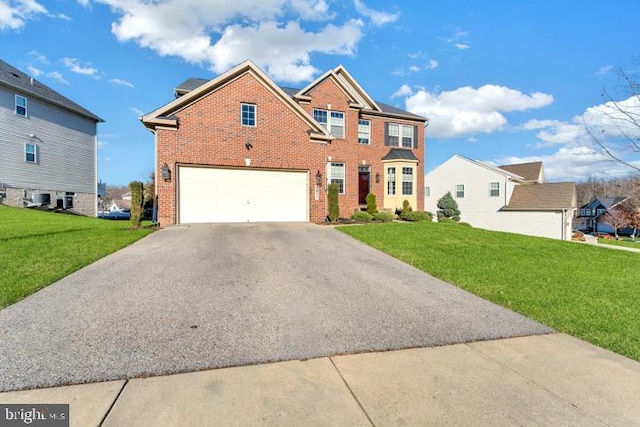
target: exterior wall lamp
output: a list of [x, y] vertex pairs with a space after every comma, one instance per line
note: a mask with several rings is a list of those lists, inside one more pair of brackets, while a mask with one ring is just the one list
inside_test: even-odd
[[164, 163], [161, 168], [161, 175], [163, 180], [166, 181], [171, 181], [171, 171], [168, 166], [167, 163]]
[[381, 179], [380, 173], [376, 173], [375, 176], [375, 182], [378, 183], [380, 182], [380, 177]]
[[322, 184], [322, 179], [323, 177], [321, 172], [319, 171], [318, 170], [315, 176], [317, 186], [321, 186]]

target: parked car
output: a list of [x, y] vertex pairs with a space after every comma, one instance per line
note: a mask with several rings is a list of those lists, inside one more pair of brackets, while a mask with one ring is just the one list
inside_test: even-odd
[[98, 216], [99, 218], [113, 220], [129, 220], [130, 218], [130, 212], [129, 210], [125, 210], [119, 211], [115, 211], [99, 213]]

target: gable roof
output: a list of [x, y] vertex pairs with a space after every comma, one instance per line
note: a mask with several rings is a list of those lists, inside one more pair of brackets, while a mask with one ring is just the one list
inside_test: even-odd
[[21, 71], [0, 59], [0, 84], [3, 84], [18, 92], [38, 98], [47, 102], [90, 119], [96, 122], [104, 122], [104, 120], [67, 98]]
[[559, 183], [549, 183], [541, 184], [521, 185], [515, 186], [510, 200], [504, 210], [547, 210], [570, 209], [575, 208], [575, 184], [571, 182], [563, 182]]
[[[302, 89], [280, 86], [282, 91], [295, 100], [309, 99], [307, 92], [321, 81], [328, 77], [333, 70], [335, 76], [335, 80], [353, 100], [363, 104], [353, 104], [353, 106], [359, 106], [365, 113], [389, 116], [407, 119], [426, 121], [424, 117], [409, 112], [382, 102], [372, 100], [347, 72], [342, 66], [339, 66], [341, 77], [335, 73], [335, 69], [327, 72]], [[207, 79], [191, 77], [178, 85], [174, 90], [174, 94], [176, 98], [180, 97], [192, 91], [209, 82]], [[355, 89], [348, 89], [347, 81], [356, 86], [365, 95], [357, 95]]]
[[586, 204], [581, 206], [581, 208], [595, 208], [601, 204], [607, 210], [617, 205], [627, 199], [627, 197], [597, 197], [592, 200]]
[[528, 181], [537, 181], [544, 178], [542, 174], [543, 170], [543, 166], [542, 162], [531, 162], [527, 163], [515, 164], [507, 165], [503, 165], [498, 167], [517, 175]]
[[283, 90], [251, 61], [247, 60], [213, 79], [204, 82], [200, 79], [191, 78], [182, 83], [175, 91], [177, 98], [152, 112], [142, 116], [141, 120], [147, 128], [153, 129], [157, 126], [164, 126], [175, 127], [179, 124], [175, 113], [196, 101], [207, 94], [220, 88], [246, 74], [251, 75], [277, 98], [279, 99], [310, 127], [310, 136], [315, 139], [330, 141], [334, 139], [325, 128], [318, 123]]
[[511, 179], [519, 182], [524, 180], [522, 177], [516, 174], [510, 172], [506, 170], [478, 160], [473, 160], [459, 154], [455, 154], [446, 161], [435, 168], [429, 173], [434, 172], [435, 170], [456, 159], [462, 160], [470, 163], [473, 165], [487, 169], [493, 172], [504, 176]]

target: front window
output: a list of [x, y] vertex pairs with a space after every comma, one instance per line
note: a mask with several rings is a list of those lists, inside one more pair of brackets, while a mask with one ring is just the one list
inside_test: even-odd
[[15, 113], [22, 116], [27, 116], [27, 99], [24, 97], [19, 95], [15, 95]]
[[407, 148], [413, 148], [414, 144], [414, 126], [397, 124], [392, 123], [388, 123], [387, 127], [386, 144], [388, 146]]
[[490, 184], [490, 197], [499, 197], [500, 191], [500, 186], [499, 182], [493, 182], [491, 183]]
[[324, 127], [334, 136], [338, 138], [344, 138], [345, 132], [345, 120], [343, 112], [331, 111], [317, 109], [313, 109], [313, 116], [316, 121]]
[[387, 195], [395, 195], [396, 193], [396, 168], [394, 167], [389, 167], [387, 170]]
[[345, 163], [330, 163], [330, 183], [335, 183], [338, 187], [338, 194], [344, 194], [345, 186]]
[[37, 163], [37, 147], [36, 145], [27, 143], [26, 145], [25, 143], [25, 161], [29, 163]]
[[413, 195], [413, 168], [409, 167], [402, 167], [402, 195]]
[[456, 185], [456, 197], [459, 198], [464, 198], [465, 194], [464, 185]]
[[256, 105], [252, 104], [248, 104], [242, 103], [241, 106], [241, 124], [245, 126], [256, 127]]
[[369, 120], [366, 120], [360, 119], [358, 125], [358, 143], [363, 144], [370, 144], [370, 130], [371, 126]]

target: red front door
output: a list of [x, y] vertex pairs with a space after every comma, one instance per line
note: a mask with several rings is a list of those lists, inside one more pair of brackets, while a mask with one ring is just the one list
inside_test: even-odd
[[366, 197], [370, 191], [370, 170], [359, 170], [359, 204], [363, 205], [366, 204]]

